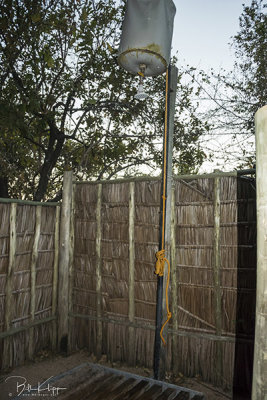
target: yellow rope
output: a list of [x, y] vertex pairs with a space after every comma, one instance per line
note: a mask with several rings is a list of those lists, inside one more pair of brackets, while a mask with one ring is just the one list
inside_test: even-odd
[[163, 331], [165, 327], [171, 318], [172, 316], [172, 314], [169, 309], [168, 292], [169, 283], [170, 279], [170, 264], [167, 258], [164, 258], [165, 262], [167, 262], [168, 266], [168, 274], [166, 286], [166, 294], [165, 292], [166, 298], [166, 302], [167, 318], [166, 320], [162, 326], [160, 333], [160, 335], [164, 345], [166, 345], [165, 339], [164, 339], [163, 335]]
[[166, 186], [167, 172], [166, 168], [167, 158], [167, 133], [168, 99], [168, 68], [166, 74], [166, 84], [165, 107], [165, 114], [164, 137], [164, 141], [165, 145], [164, 148], [163, 171], [163, 193], [162, 197], [163, 201], [162, 216], [162, 239], [161, 250], [156, 253], [156, 259], [155, 273], [160, 276], [164, 276], [164, 271], [165, 261], [168, 265], [168, 272], [165, 296], [166, 294], [166, 302], [167, 318], [163, 325], [162, 325], [160, 333], [161, 339], [164, 345], [166, 345], [166, 342], [163, 336], [163, 331], [166, 325], [170, 320], [172, 315], [169, 309], [168, 292], [170, 277], [170, 264], [168, 260], [165, 256], [164, 241], [165, 234], [165, 230], [166, 198], [167, 200], [166, 193]]
[[160, 276], [163, 276], [164, 274], [165, 256], [165, 251], [164, 249], [159, 251], [156, 254], [157, 262], [156, 260], [155, 273], [156, 274]]
[[164, 270], [165, 262], [167, 263], [168, 267], [168, 273], [166, 287], [165, 296], [166, 294], [166, 302], [167, 318], [161, 328], [160, 334], [163, 344], [166, 345], [166, 342], [163, 336], [163, 331], [166, 325], [169, 321], [171, 319], [172, 315], [169, 309], [168, 292], [170, 277], [170, 264], [168, 260], [165, 256], [165, 250], [163, 249], [156, 253], [156, 257], [157, 259], [156, 263], [155, 272], [157, 275], [162, 276], [164, 275]]

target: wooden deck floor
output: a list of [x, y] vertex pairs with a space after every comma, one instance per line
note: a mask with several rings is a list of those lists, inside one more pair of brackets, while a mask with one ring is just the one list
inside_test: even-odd
[[56, 387], [64, 388], [57, 398], [61, 400], [154, 400], [205, 400], [204, 394], [188, 389], [132, 374], [127, 372], [116, 370], [96, 364], [86, 363], [53, 379], [50, 384]]

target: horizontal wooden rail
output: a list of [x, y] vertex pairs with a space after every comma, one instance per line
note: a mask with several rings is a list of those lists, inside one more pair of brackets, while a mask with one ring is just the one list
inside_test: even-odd
[[0, 198], [0, 203], [15, 203], [23, 205], [42, 206], [60, 206], [61, 204], [62, 203], [56, 202], [42, 202], [26, 200], [16, 199], [4, 198]]
[[44, 319], [36, 320], [26, 325], [15, 328], [13, 328], [8, 331], [4, 332], [0, 332], [0, 339], [6, 338], [28, 330], [31, 328], [56, 320], [56, 316], [52, 316]]
[[[213, 206], [213, 200], [207, 199], [208, 200], [200, 201], [177, 201], [175, 202], [175, 206], [185, 207], [188, 206], [192, 206], [197, 207], [206, 206], [208, 205]], [[231, 205], [231, 204], [235, 205], [251, 203], [255, 203], [257, 201], [256, 200], [252, 198], [247, 198], [249, 199], [240, 199], [226, 200], [222, 200], [221, 203], [223, 205]]]
[[[254, 169], [247, 169], [245, 170], [239, 170], [227, 172], [218, 171], [211, 173], [205, 173], [197, 175], [193, 174], [192, 175], [188, 174], [182, 175], [174, 175], [174, 180], [191, 180], [204, 178], [227, 177], [234, 177], [250, 175], [254, 175], [257, 171]], [[103, 184], [111, 184], [133, 182], [159, 181], [161, 180], [161, 176], [139, 176], [137, 177], [121, 178], [109, 180], [86, 181], [74, 182], [77, 184], [93, 184], [95, 185], [100, 183]]]
[[[241, 337], [223, 336], [219, 336], [208, 333], [194, 332], [189, 332], [182, 330], [176, 331], [170, 328], [166, 328], [166, 331], [174, 335], [185, 337], [190, 337], [198, 339], [204, 339], [216, 341], [220, 342], [224, 342], [235, 343], [236, 341], [244, 343], [253, 343], [253, 337]], [[101, 317], [100, 319], [102, 322], [114, 324], [141, 329], [150, 330], [155, 331], [155, 327], [154, 325], [135, 322], [131, 322], [127, 319], [127, 315], [123, 316], [125, 320], [107, 317]], [[74, 313], [69, 313], [69, 317], [75, 318], [79, 318], [94, 321], [98, 321], [99, 319], [97, 316]], [[192, 329], [191, 327], [188, 329]]]

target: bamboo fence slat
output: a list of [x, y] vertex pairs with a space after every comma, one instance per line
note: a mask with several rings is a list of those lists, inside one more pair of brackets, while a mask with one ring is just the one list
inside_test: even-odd
[[[17, 205], [13, 203], [10, 205], [9, 224], [9, 259], [7, 275], [6, 279], [5, 294], [5, 331], [11, 330], [10, 329], [13, 316], [12, 314], [13, 308], [12, 284], [15, 265], [16, 243], [16, 233]], [[4, 341], [3, 355], [2, 366], [4, 368], [12, 366], [11, 351], [11, 342], [9, 338]]]
[[[34, 240], [32, 250], [31, 263], [30, 267], [31, 275], [31, 284], [30, 291], [31, 295], [30, 300], [30, 307], [31, 321], [34, 321], [35, 317], [36, 305], [36, 268], [38, 253], [38, 249], [40, 236], [41, 224], [41, 206], [36, 206], [35, 225], [35, 229]], [[34, 352], [33, 334], [34, 334], [33, 328], [30, 328], [29, 333], [29, 345], [28, 349], [29, 353], [29, 358], [32, 359]]]
[[[136, 183], [132, 182], [129, 184], [130, 188], [129, 211], [129, 287], [128, 308], [128, 312], [129, 322], [132, 323], [134, 322], [135, 312], [135, 235], [134, 237], [135, 229], [135, 219], [134, 221], [135, 213], [135, 184]], [[133, 327], [129, 327], [128, 334], [128, 362], [131, 366], [135, 364], [135, 332]]]

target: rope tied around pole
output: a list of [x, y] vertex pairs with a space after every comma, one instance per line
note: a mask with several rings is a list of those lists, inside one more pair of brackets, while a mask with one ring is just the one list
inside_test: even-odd
[[168, 273], [166, 287], [166, 293], [165, 291], [166, 297], [166, 302], [167, 318], [161, 328], [160, 335], [162, 341], [165, 346], [166, 342], [163, 336], [163, 331], [165, 327], [171, 318], [172, 314], [169, 309], [168, 292], [170, 277], [170, 264], [169, 260], [165, 257], [165, 249], [162, 249], [156, 253], [156, 259], [155, 274], [159, 276], [163, 276], [164, 275], [164, 271], [165, 263], [166, 262], [168, 266]]
[[157, 258], [155, 269], [155, 274], [161, 276], [165, 275], [164, 274], [164, 270], [165, 260], [165, 251], [164, 249], [159, 251], [156, 254], [156, 260]]

